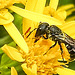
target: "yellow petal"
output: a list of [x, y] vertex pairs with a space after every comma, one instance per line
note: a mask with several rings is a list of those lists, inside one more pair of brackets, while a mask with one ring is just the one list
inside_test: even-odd
[[[66, 18], [67, 14], [66, 15], [66, 11], [55, 11], [52, 7], [51, 9], [48, 5], [46, 8], [45, 6], [44, 13], [44, 14], [49, 15], [51, 15], [55, 18], [61, 21], [62, 21], [62, 24]], [[61, 16], [61, 14], [62, 14], [62, 15]]]
[[16, 0], [0, 0], [0, 9], [7, 7], [6, 6], [14, 4], [14, 1]]
[[59, 0], [50, 0], [50, 5], [49, 6], [55, 10], [57, 9], [58, 4]]
[[75, 71], [67, 68], [57, 68], [56, 72], [60, 75], [75, 75]]
[[46, 0], [28, 0], [26, 4], [25, 9], [28, 10], [40, 13], [42, 13], [44, 9]]
[[13, 60], [15, 60], [21, 62], [25, 61], [25, 59], [23, 59], [21, 54], [19, 53], [17, 49], [7, 45], [4, 45], [1, 49]]
[[[58, 19], [63, 22], [66, 18], [67, 14], [66, 15], [66, 11], [59, 12], [57, 11], [53, 14], [53, 18], [54, 16], [57, 20]], [[61, 16], [61, 14], [62, 14], [62, 15]]]
[[75, 11], [75, 8], [71, 9], [67, 11], [67, 15], [68, 17], [71, 13], [72, 14], [73, 11]]
[[[38, 0], [36, 5], [34, 9], [34, 12], [38, 13], [43, 14], [44, 9], [46, 1], [47, 0]], [[35, 21], [34, 27], [38, 27], [38, 25]]]
[[21, 65], [24, 71], [27, 75], [37, 75], [37, 67], [35, 63], [32, 67], [32, 69], [28, 68], [27, 67], [25, 63]]
[[2, 25], [12, 22], [14, 19], [14, 17], [9, 13], [7, 9], [2, 9], [0, 12], [0, 25]]
[[[26, 4], [25, 9], [31, 11], [39, 13], [43, 13], [43, 12], [45, 5], [46, 0], [28, 0]], [[24, 18], [23, 21], [23, 34], [26, 32], [29, 27], [31, 27], [31, 31], [32, 30], [36, 27], [38, 27], [34, 25], [38, 25], [36, 23], [26, 18]]]
[[59, 7], [57, 11], [63, 11], [74, 7], [74, 5], [73, 4], [70, 4], [66, 5]]
[[[30, 28], [34, 29], [34, 25], [32, 21], [26, 18], [24, 18], [23, 21], [23, 34], [26, 32], [29, 27], [32, 27]], [[36, 3], [37, 3], [37, 0], [33, 0], [32, 2], [32, 0], [28, 0], [25, 7], [26, 10], [33, 11]]]
[[26, 4], [25, 9], [28, 10], [33, 11], [37, 2], [37, 0], [28, 0]]
[[[51, 16], [52, 14], [53, 13], [54, 13], [55, 10], [54, 10], [48, 6], [47, 5], [44, 9], [43, 14]], [[51, 12], [51, 11], [52, 11], [53, 12]]]
[[15, 6], [12, 6], [8, 7], [8, 8], [20, 15], [25, 18], [27, 18], [36, 22], [41, 22], [39, 21], [44, 22], [48, 22], [49, 24], [60, 25], [62, 24], [61, 21], [58, 20], [52, 17], [41, 14], [29, 11], [25, 10]]
[[[26, 18], [23, 18], [23, 34], [25, 34], [25, 33], [30, 26], [32, 31], [34, 28], [34, 26], [33, 21]], [[33, 0], [28, 0], [26, 4], [25, 9], [30, 11], [34, 11], [36, 9], [34, 9], [36, 5], [37, 1], [38, 0], [35, 0], [31, 1]]]
[[5, 28], [10, 35], [19, 46], [24, 52], [28, 53], [28, 47], [26, 43], [21, 35], [13, 23], [10, 23], [13, 21], [14, 17], [9, 13], [7, 9], [4, 9], [0, 11], [1, 18], [0, 19], [0, 25], [4, 25]]
[[4, 27], [12, 38], [22, 50], [26, 53], [28, 53], [28, 47], [25, 41], [22, 36], [13, 23], [8, 23], [10, 24], [5, 24]]
[[21, 3], [25, 5], [27, 0], [16, 0], [16, 1]]
[[13, 5], [15, 3], [21, 3], [25, 5], [25, 4], [27, 0], [0, 0], [0, 9], [5, 8], [10, 5]]
[[18, 74], [14, 67], [11, 67], [11, 75], [18, 75]]
[[35, 10], [34, 11], [38, 13], [43, 13], [44, 8], [45, 6], [46, 0], [38, 0], [35, 8], [34, 7]]
[[69, 21], [75, 21], [75, 16], [72, 16], [66, 19], [67, 23]]

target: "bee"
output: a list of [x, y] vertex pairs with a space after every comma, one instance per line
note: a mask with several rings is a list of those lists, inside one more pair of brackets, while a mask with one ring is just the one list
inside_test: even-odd
[[[35, 35], [36, 39], [35, 42], [36, 42], [40, 39], [37, 39], [41, 37], [45, 39], [50, 39], [55, 42], [54, 45], [51, 46], [44, 55], [52, 48], [55, 46], [56, 46], [57, 42], [60, 47], [61, 53], [62, 55], [63, 51], [61, 43], [64, 43], [66, 48], [67, 48], [68, 51], [70, 55], [71, 60], [73, 60], [75, 57], [75, 39], [72, 38], [64, 32], [59, 28], [58, 27], [54, 25], [49, 25], [48, 23], [42, 22], [44, 23], [40, 23], [38, 27], [38, 28], [33, 29], [29, 34], [27, 37], [28, 38], [31, 33], [35, 30], [36, 30], [36, 34]], [[45, 35], [47, 36], [44, 36]], [[63, 58], [63, 57], [62, 56], [62, 58]]]

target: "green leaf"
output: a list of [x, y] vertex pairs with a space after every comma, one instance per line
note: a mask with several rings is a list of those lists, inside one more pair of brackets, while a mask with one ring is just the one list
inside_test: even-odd
[[69, 63], [69, 68], [73, 70], [75, 70], [75, 61]]
[[2, 25], [0, 25], [0, 38], [2, 38], [7, 35], [8, 35], [8, 34]]
[[14, 21], [13, 22], [20, 32], [21, 34], [22, 32], [22, 20], [23, 18], [19, 15], [15, 13], [13, 14], [14, 18]]
[[23, 4], [19, 3], [15, 3], [14, 5], [24, 9], [25, 7]]
[[10, 36], [8, 35], [6, 36], [5, 36], [2, 38], [0, 38], [0, 47], [4, 45], [5, 44], [7, 44], [11, 42], [12, 40]]
[[0, 47], [0, 54], [4, 53]]
[[1, 59], [0, 70], [1, 74], [0, 75], [10, 75], [11, 68], [12, 66], [16, 68], [15, 69], [19, 72], [17, 73], [20, 73], [20, 75], [25, 75], [25, 74], [22, 69], [20, 65], [22, 64], [16, 61], [11, 60], [6, 54], [3, 54]]
[[51, 0], [46, 0], [46, 5], [44, 6], [48, 6], [50, 1]]
[[[13, 13], [14, 19], [13, 23], [14, 23], [22, 35], [22, 23], [23, 17], [22, 17], [19, 15], [15, 13]], [[19, 7], [25, 9], [25, 6], [23, 4], [19, 3], [15, 3], [14, 5]]]
[[16, 47], [16, 43], [14, 41], [10, 43], [7, 45], [14, 47]]
[[59, 6], [69, 4], [75, 4], [75, 1], [73, 0], [59, 0]]

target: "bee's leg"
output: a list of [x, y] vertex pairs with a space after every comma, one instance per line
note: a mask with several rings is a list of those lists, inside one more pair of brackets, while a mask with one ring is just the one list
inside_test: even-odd
[[61, 44], [61, 42], [59, 40], [58, 43], [60, 47], [62, 58], [64, 63], [64, 59], [62, 53], [63, 55], [63, 50]]
[[[41, 37], [45, 39], [48, 39], [48, 37], [44, 37], [43, 34]], [[40, 39], [37, 39], [33, 42], [35, 43]]]
[[50, 47], [46, 52], [45, 54], [44, 52], [44, 55], [48, 53], [47, 52], [57, 44], [57, 41], [55, 41], [55, 44]]
[[45, 39], [48, 39], [48, 37], [41, 36]]

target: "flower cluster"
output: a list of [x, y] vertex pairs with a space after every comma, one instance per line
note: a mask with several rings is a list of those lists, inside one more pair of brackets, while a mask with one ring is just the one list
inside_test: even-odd
[[[2, 47], [2, 50], [13, 60], [15, 60], [22, 63], [21, 65], [24, 71], [27, 75], [48, 75], [57, 74], [57, 73], [61, 75], [65, 75], [69, 73], [70, 74], [74, 75], [75, 73], [74, 71], [67, 69], [64, 68], [60, 65], [65, 65], [66, 67], [66, 63], [60, 62], [57, 60], [62, 60], [62, 57], [60, 48], [58, 44], [54, 47], [50, 49], [48, 53], [45, 56], [44, 54], [49, 48], [51, 46], [55, 43], [49, 39], [45, 40], [46, 39], [40, 38], [35, 44], [34, 42], [35, 32], [34, 32], [27, 38], [25, 37], [27, 36], [29, 32], [28, 31], [26, 35], [25, 34], [30, 26], [32, 31], [35, 27], [38, 27], [40, 21], [43, 22], [47, 22], [51, 25], [57, 25], [59, 27], [68, 34], [74, 38], [75, 36], [73, 34], [75, 29], [74, 28], [75, 21], [73, 19], [70, 21], [65, 21], [67, 20], [66, 17], [71, 14], [73, 10], [66, 10], [74, 7], [74, 5], [72, 4], [67, 5], [57, 8], [59, 0], [50, 0], [49, 6], [47, 6], [45, 7], [46, 0], [26, 0], [21, 1], [19, 0], [13, 0], [15, 1], [9, 0], [3, 0], [1, 1], [2, 7], [0, 8], [4, 8], [4, 9], [1, 9], [0, 14], [1, 18], [0, 22], [2, 26], [3, 25], [9, 34], [18, 46], [18, 48], [14, 48], [10, 46], [7, 45], [7, 44]], [[9, 9], [11, 10], [20, 15], [23, 17], [23, 31], [24, 39], [22, 36], [19, 32], [15, 26], [12, 22], [14, 19], [14, 18], [8, 11], [8, 10]], [[68, 64], [70, 57], [70, 55], [64, 44], [62, 44], [63, 52], [63, 57], [67, 62]], [[25, 9], [23, 9], [13, 5], [11, 5], [15, 3], [23, 3], [25, 5]], [[14, 74], [17, 75], [17, 74], [16, 70], [12, 67], [11, 70], [11, 74], [14, 75]], [[9, 8], [7, 10], [5, 8]], [[62, 73], [64, 70], [64, 74]], [[71, 30], [72, 28], [72, 31], [68, 31]], [[70, 72], [67, 73], [67, 71], [68, 71]], [[66, 73], [65, 71], [66, 70]]]

